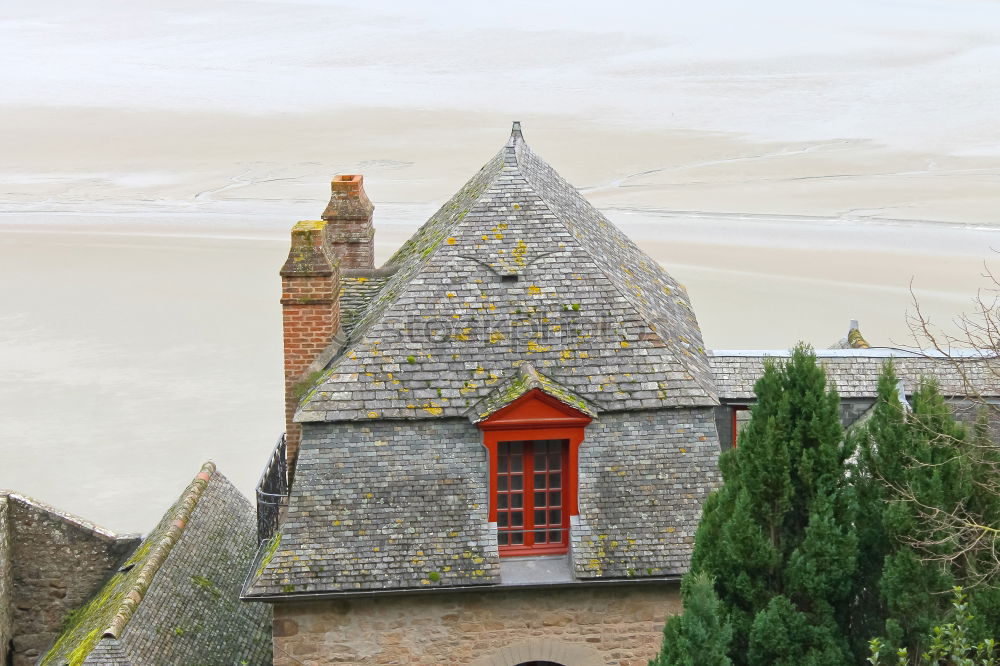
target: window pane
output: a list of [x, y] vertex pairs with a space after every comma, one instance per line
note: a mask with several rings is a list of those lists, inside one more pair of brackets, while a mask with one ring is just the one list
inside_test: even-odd
[[[566, 545], [567, 537], [562, 528], [566, 515], [562, 503], [565, 498], [562, 488], [562, 469], [566, 462], [567, 440], [534, 440], [524, 441], [500, 442], [495, 475], [497, 486], [495, 505], [497, 513], [498, 543], [501, 547], [512, 548], [528, 547], [532, 544], [543, 546], [550, 544]], [[525, 508], [530, 502], [532, 512], [526, 515]]]

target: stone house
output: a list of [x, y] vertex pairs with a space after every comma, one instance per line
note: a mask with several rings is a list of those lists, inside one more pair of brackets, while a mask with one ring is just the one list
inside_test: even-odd
[[[282, 276], [287, 428], [266, 467], [258, 493], [261, 546], [242, 598], [274, 606], [274, 664], [463, 664], [485, 666], [644, 664], [657, 651], [663, 620], [680, 607], [678, 581], [686, 570], [702, 501], [719, 480], [716, 465], [719, 451], [733, 445], [766, 360], [789, 352], [707, 351], [686, 291], [528, 147], [517, 122], [506, 144], [379, 269], [373, 262], [373, 211], [360, 175], [337, 176], [323, 219], [295, 224]], [[968, 373], [926, 357], [892, 349], [871, 349], [854, 324], [844, 341], [818, 354], [843, 399], [843, 422], [849, 426], [872, 408], [881, 363], [893, 356], [905, 390], [927, 374], [937, 375], [947, 395], [966, 395]], [[990, 375], [973, 361], [971, 373]]]
[[[0, 493], [0, 664], [309, 664], [384, 664], [496, 666], [644, 665], [659, 647], [664, 618], [680, 610], [679, 579], [687, 568], [702, 502], [718, 482], [719, 451], [735, 445], [765, 363], [788, 351], [706, 350], [687, 291], [527, 147], [517, 122], [507, 143], [380, 268], [374, 266], [373, 211], [360, 175], [337, 176], [322, 220], [296, 223], [282, 273], [286, 426], [257, 487], [257, 510], [208, 462], [148, 536], [118, 535], [15, 493]], [[882, 363], [894, 359], [904, 401], [923, 376], [933, 376], [957, 408], [970, 406], [970, 388], [990, 402], [1000, 398], [996, 360], [973, 352], [958, 361], [889, 348], [871, 348], [854, 323], [844, 340], [817, 354], [842, 399], [842, 421], [848, 427], [863, 420], [873, 406]]]
[[[297, 223], [282, 274], [288, 423], [285, 442], [290, 494], [262, 548], [242, 598], [273, 604], [275, 663], [454, 664], [643, 664], [656, 649], [663, 619], [679, 608], [678, 579], [687, 566], [702, 501], [718, 481], [717, 388], [687, 292], [528, 147], [516, 123], [507, 144], [380, 268], [372, 266], [372, 210], [359, 175], [337, 176], [323, 220]], [[271, 477], [280, 486], [280, 451], [272, 458]]]

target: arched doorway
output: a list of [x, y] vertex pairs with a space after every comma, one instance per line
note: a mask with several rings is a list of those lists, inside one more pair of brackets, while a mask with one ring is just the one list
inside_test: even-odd
[[549, 661], [530, 661], [518, 664], [515, 666], [564, 666], [564, 665]]

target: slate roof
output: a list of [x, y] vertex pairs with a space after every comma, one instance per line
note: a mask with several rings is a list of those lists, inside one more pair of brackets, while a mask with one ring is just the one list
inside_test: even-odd
[[[520, 361], [529, 360], [555, 382], [607, 411], [717, 404], [717, 400], [700, 330], [685, 289], [622, 233], [528, 147], [516, 125], [507, 144], [386, 263], [394, 273], [360, 311], [351, 310], [349, 340], [312, 392], [306, 396], [296, 417], [299, 422], [460, 416], [515, 372]], [[353, 296], [356, 285], [344, 288]]]
[[[898, 376], [908, 391], [914, 389], [922, 378], [931, 377], [937, 381], [942, 393], [947, 396], [968, 396], [977, 393], [984, 397], [1000, 397], [1000, 359], [971, 355], [952, 358], [940, 358], [903, 351], [880, 348], [860, 348], [839, 350], [817, 350], [818, 361], [826, 370], [828, 379], [843, 398], [873, 397], [877, 392], [877, 381], [883, 365], [887, 360], [892, 359]], [[753, 387], [755, 382], [762, 375], [765, 360], [787, 357], [788, 351], [712, 351], [709, 358], [720, 398], [727, 400], [750, 400], [754, 398]]]
[[468, 411], [469, 419], [474, 423], [482, 421], [501, 409], [509, 405], [530, 391], [537, 389], [592, 417], [596, 417], [598, 413], [597, 408], [584, 399], [540, 373], [528, 361], [518, 366], [518, 371], [508, 379], [498, 385], [488, 394]]
[[351, 421], [310, 425], [305, 429], [287, 513], [272, 540], [263, 544], [252, 567], [244, 599], [305, 594], [483, 585], [500, 583], [496, 535], [488, 523], [487, 476], [480, 432], [465, 418], [448, 419]]
[[256, 526], [254, 510], [249, 503], [211, 463], [206, 464], [152, 531], [91, 601], [74, 615], [74, 620], [40, 662], [44, 665], [81, 664], [130, 664], [169, 663], [266, 664], [271, 662], [270, 608], [264, 605], [241, 603], [238, 598], [242, 581], [256, 551]]
[[358, 319], [373, 299], [387, 283], [393, 273], [368, 270], [343, 271], [341, 278], [340, 304], [341, 314], [341, 322], [345, 335], [350, 336]]

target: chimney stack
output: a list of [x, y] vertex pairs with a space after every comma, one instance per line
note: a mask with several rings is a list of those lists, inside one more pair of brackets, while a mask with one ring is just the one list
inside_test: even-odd
[[374, 206], [368, 198], [363, 187], [363, 175], [337, 175], [331, 182], [331, 199], [321, 218], [328, 222], [327, 229], [330, 245], [340, 261], [343, 268], [374, 268], [374, 231], [372, 220]]
[[302, 397], [315, 380], [311, 373], [318, 372], [329, 358], [327, 351], [340, 325], [339, 293], [340, 289], [340, 262], [330, 245], [327, 221], [301, 221], [294, 226], [291, 233], [291, 248], [287, 259], [281, 270], [284, 349], [286, 445], [287, 467], [290, 480], [293, 473], [301, 436], [301, 425], [293, 421], [293, 416]]

